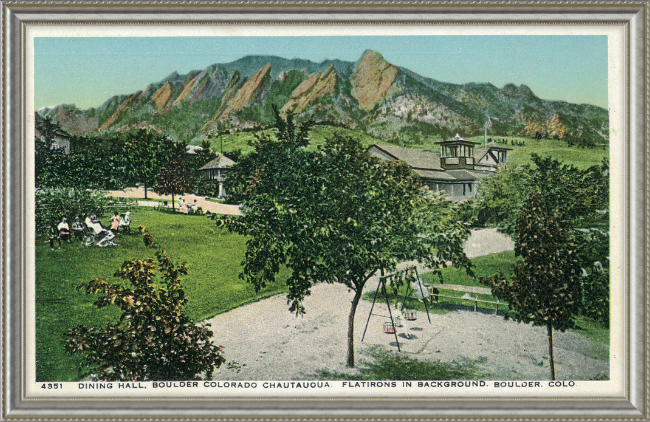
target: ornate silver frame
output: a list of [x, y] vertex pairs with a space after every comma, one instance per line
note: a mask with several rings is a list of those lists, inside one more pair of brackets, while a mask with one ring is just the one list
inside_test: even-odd
[[[648, 342], [650, 331], [647, 269], [650, 249], [648, 244], [650, 203], [648, 198], [649, 120], [648, 94], [650, 46], [649, 30], [650, 18], [649, 2], [601, 1], [410, 1], [392, 0], [364, 1], [212, 1], [140, 0], [78, 1], [74, 0], [2, 1], [3, 78], [2, 97], [3, 158], [2, 211], [3, 264], [2, 339], [3, 373], [2, 418], [11, 419], [222, 419], [456, 419], [648, 419], [650, 384], [648, 370]], [[561, 400], [529, 399], [381, 399], [270, 399], [156, 398], [143, 400], [111, 399], [30, 399], [25, 397], [25, 341], [25, 253], [29, 247], [24, 241], [25, 173], [25, 82], [24, 31], [29, 24], [40, 23], [53, 25], [103, 23], [131, 23], [250, 23], [262, 25], [266, 22], [323, 25], [329, 22], [378, 24], [451, 23], [515, 23], [535, 25], [550, 23], [584, 24], [601, 23], [623, 25], [627, 33], [627, 140], [627, 228], [628, 240], [626, 257], [628, 278], [627, 351], [628, 369], [626, 399], [574, 399], [567, 397]], [[630, 155], [631, 148], [639, 152]]]

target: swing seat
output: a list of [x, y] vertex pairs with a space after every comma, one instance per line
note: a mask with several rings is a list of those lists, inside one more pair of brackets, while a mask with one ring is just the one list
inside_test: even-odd
[[384, 333], [388, 334], [392, 334], [396, 333], [395, 328], [391, 322], [390, 321], [388, 322], [384, 322]]
[[402, 314], [405, 320], [409, 321], [413, 321], [417, 319], [417, 316], [416, 311], [412, 310], [404, 310], [403, 309]]

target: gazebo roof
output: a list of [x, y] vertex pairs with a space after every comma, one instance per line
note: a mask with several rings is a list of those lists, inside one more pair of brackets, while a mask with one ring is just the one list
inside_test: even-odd
[[478, 142], [470, 141], [463, 138], [458, 134], [456, 134], [456, 136], [448, 140], [435, 142], [436, 144], [445, 145], [459, 145], [457, 144], [472, 146], [479, 144]]
[[232, 167], [235, 163], [234, 161], [224, 155], [217, 153], [217, 157], [206, 164], [198, 170], [209, 170], [214, 169], [227, 168]]

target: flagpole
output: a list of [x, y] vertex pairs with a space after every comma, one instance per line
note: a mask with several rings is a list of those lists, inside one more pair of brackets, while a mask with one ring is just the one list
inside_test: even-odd
[[487, 122], [484, 127], [484, 146], [487, 147]]

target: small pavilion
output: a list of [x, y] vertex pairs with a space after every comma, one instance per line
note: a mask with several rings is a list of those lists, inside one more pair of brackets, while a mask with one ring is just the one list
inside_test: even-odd
[[218, 197], [223, 198], [226, 194], [223, 185], [229, 168], [233, 166], [235, 162], [223, 154], [217, 153], [217, 157], [209, 162], [199, 169], [201, 172], [201, 180], [205, 183], [218, 184]]

